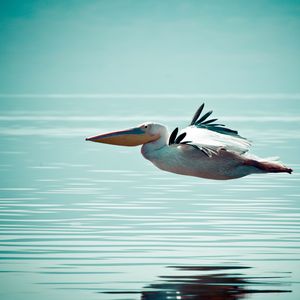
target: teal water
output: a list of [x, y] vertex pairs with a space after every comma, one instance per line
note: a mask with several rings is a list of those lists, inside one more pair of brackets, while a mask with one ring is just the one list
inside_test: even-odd
[[139, 147], [127, 148], [85, 142], [84, 137], [107, 131], [132, 127], [147, 120], [168, 124], [170, 131], [176, 126], [185, 127], [203, 100], [196, 98], [154, 98], [135, 99], [89, 98], [0, 98], [0, 227], [1, 231], [0, 250], [0, 298], [9, 300], [28, 299], [240, 299], [300, 299], [300, 181], [299, 171], [300, 119], [300, 102], [296, 99], [262, 99], [258, 97], [250, 99], [216, 99], [212, 97], [206, 101], [206, 110], [214, 109], [214, 117], [253, 141], [252, 153], [265, 157], [278, 155], [284, 163], [294, 169], [294, 174], [255, 175], [232, 181], [213, 181], [164, 173], [142, 158]]

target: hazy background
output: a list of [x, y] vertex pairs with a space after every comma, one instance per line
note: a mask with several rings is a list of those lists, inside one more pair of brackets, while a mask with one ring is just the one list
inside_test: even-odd
[[188, 1], [168, 0], [163, 1], [109, 0], [78, 1], [74, 0], [49, 1], [39, 0], [2, 0], [0, 6], [0, 94], [73, 93], [111, 93], [115, 94], [132, 93], [264, 93], [299, 93], [300, 13], [300, 1], [210, 1], [192, 0]]
[[[297, 300], [300, 296], [300, 171], [299, 158], [300, 132], [300, 61], [300, 1], [204, 1], [90, 0], [66, 1], [0, 0], [0, 299], [11, 300], [96, 299], [159, 299], [191, 296], [216, 295], [223, 283], [224, 299], [250, 297], [254, 300]], [[189, 123], [194, 112], [202, 102], [206, 103], [205, 110], [214, 110], [213, 116], [254, 143], [250, 152], [262, 157], [279, 156], [286, 165], [294, 169], [294, 174], [275, 174], [255, 175], [232, 181], [214, 181], [162, 172], [140, 156], [140, 147], [119, 147], [86, 142], [85, 137], [105, 132], [132, 127], [146, 121], [164, 122], [172, 131], [176, 126], [183, 128]]]

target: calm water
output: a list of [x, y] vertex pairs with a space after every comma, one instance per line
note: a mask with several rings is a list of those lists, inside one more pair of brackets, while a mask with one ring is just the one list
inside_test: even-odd
[[295, 100], [272, 100], [252, 99], [244, 100], [208, 99], [206, 109], [213, 109], [216, 117], [254, 142], [252, 153], [262, 156], [280, 156], [282, 161], [294, 169], [293, 175], [281, 174], [248, 177], [232, 181], [212, 181], [176, 175], [159, 171], [141, 156], [138, 148], [124, 148], [85, 142], [84, 137], [105, 131], [130, 127], [151, 120], [167, 124], [171, 130], [176, 126], [186, 126], [202, 99], [80, 99], [46, 99], [0, 98], [0, 208], [1, 239], [0, 244], [0, 298], [9, 300], [28, 299], [241, 299], [300, 299], [300, 178], [299, 174], [300, 116], [300, 103]]

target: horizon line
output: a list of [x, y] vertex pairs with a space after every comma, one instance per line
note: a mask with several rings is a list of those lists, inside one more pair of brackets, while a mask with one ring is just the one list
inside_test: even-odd
[[177, 99], [186, 98], [194, 99], [200, 98], [204, 98], [235, 99], [251, 99], [255, 98], [272, 99], [280, 99], [284, 98], [295, 99], [300, 99], [300, 92], [298, 93], [18, 93], [14, 94], [6, 93], [0, 93], [0, 98], [62, 98], [108, 98], [112, 99], [133, 98], [160, 98], [158, 99], [165, 98], [167, 99], [172, 98], [179, 98]]

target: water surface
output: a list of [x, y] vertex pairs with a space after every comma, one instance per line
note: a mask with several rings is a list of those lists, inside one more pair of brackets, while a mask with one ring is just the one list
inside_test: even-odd
[[176, 126], [182, 127], [188, 124], [201, 99], [110, 99], [2, 98], [0, 116], [0, 209], [1, 240], [0, 245], [0, 299], [233, 299], [299, 299], [300, 295], [300, 239], [299, 169], [300, 107], [296, 99], [287, 101], [259, 99], [243, 100], [225, 100], [209, 99], [206, 109], [214, 109], [217, 118], [253, 141], [253, 153], [263, 157], [279, 155], [286, 164], [294, 169], [294, 174], [254, 175], [231, 181], [213, 181], [161, 172], [141, 157], [139, 148], [127, 148], [84, 142], [85, 137], [110, 130], [127, 128], [151, 120], [164, 123], [172, 130]]

